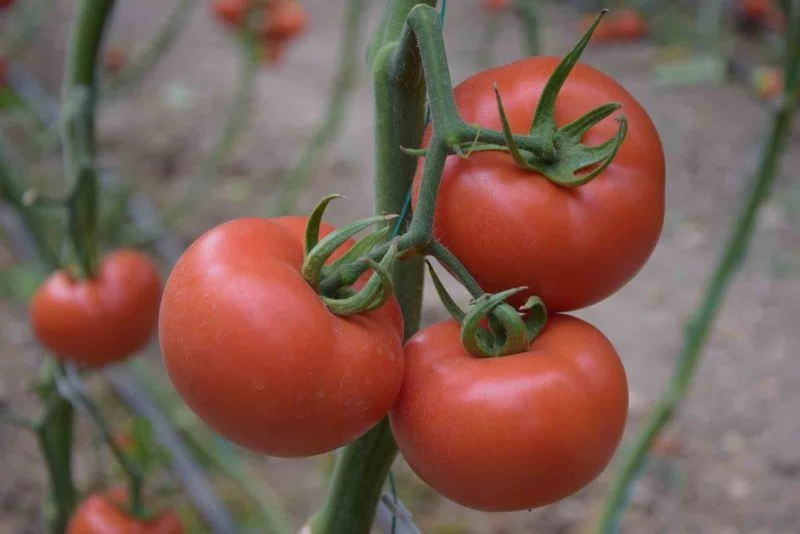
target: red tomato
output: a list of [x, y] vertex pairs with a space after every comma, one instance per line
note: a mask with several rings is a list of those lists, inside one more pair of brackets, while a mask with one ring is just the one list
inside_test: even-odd
[[628, 396], [626, 374], [614, 348], [601, 332], [582, 320], [564, 315], [554, 315], [526, 353], [486, 359], [474, 358], [463, 349], [459, 338], [460, 326], [454, 321], [439, 323], [417, 333], [405, 344], [406, 372], [402, 390], [389, 416], [400, 451], [416, 474], [444, 496], [467, 507], [488, 511], [507, 511], [539, 507], [569, 496], [593, 480], [607, 466], [622, 436], [627, 414]]
[[304, 8], [294, 0], [272, 4], [265, 12], [264, 26], [262, 30], [263, 36], [272, 40], [287, 40], [295, 37], [304, 31], [308, 23], [308, 15]]
[[144, 347], [151, 336], [156, 324], [160, 295], [159, 275], [153, 262], [143, 253], [133, 250], [118, 250], [103, 257], [95, 279], [74, 281], [65, 271], [57, 271], [50, 275], [37, 290], [30, 303], [30, 320], [35, 337], [59, 359], [68, 360], [87, 367], [95, 367], [119, 361]]
[[495, 12], [502, 11], [509, 8], [511, 4], [511, 0], [481, 0], [480, 5], [482, 9], [488, 12]]
[[[167, 370], [177, 390], [200, 418], [228, 439], [250, 449], [275, 456], [294, 457], [315, 455], [338, 448], [363, 434], [385, 415], [398, 393], [403, 377], [402, 318], [394, 298], [374, 312], [342, 318], [332, 314], [300, 274], [303, 257], [303, 239], [306, 217], [283, 217], [271, 219], [250, 218], [233, 220], [213, 228], [192, 244], [176, 264], [167, 282], [162, 302], [159, 328], [161, 347]], [[322, 232], [328, 234], [333, 228], [325, 224]]]
[[0, 0], [0, 9], [4, 9], [9, 7], [13, 5], [15, 1], [16, 0]]
[[213, 9], [215, 17], [222, 23], [229, 26], [239, 27], [243, 25], [247, 14], [248, 4], [249, 0], [215, 0], [213, 4]]
[[[646, 112], [622, 86], [602, 73], [580, 62], [571, 73], [557, 99], [555, 114], [558, 125], [567, 124], [593, 108], [614, 101], [620, 102], [628, 121], [628, 134], [610, 166], [590, 183], [574, 188], [559, 187], [536, 173], [519, 168], [507, 153], [477, 152], [466, 159], [448, 156], [441, 182], [435, 216], [435, 236], [459, 258], [487, 293], [526, 285], [530, 289], [510, 299], [520, 305], [530, 295], [539, 295], [552, 313], [581, 308], [601, 300], [618, 290], [640, 270], [656, 245], [664, 218], [665, 174], [664, 156], [658, 133]], [[500, 131], [501, 123], [492, 84], [497, 82], [513, 132], [527, 133], [542, 88], [560, 60], [552, 57], [533, 57], [476, 74], [455, 88], [455, 99], [464, 121]], [[596, 146], [615, 135], [619, 126], [611, 116], [590, 129], [582, 142]], [[413, 200], [416, 207], [422, 167], [420, 163], [415, 179]]]
[[172, 512], [167, 512], [153, 519], [147, 520], [141, 520], [131, 516], [123, 509], [125, 498], [118, 492], [109, 492], [109, 494], [94, 494], [87, 498], [74, 512], [67, 529], [67, 534], [183, 534], [184, 530], [178, 517]]
[[757, 28], [761, 27], [773, 30], [780, 31], [785, 28], [786, 21], [783, 12], [774, 0], [739, 0], [737, 7], [737, 13], [742, 23], [748, 26]]
[[[594, 32], [591, 40], [596, 43], [623, 42], [637, 41], [647, 36], [648, 32], [648, 28], [646, 22], [638, 10], [631, 8], [611, 11], [598, 26]], [[595, 15], [587, 15], [581, 19], [581, 27], [584, 32], [591, 26], [595, 19]]]
[[124, 68], [126, 61], [126, 54], [120, 49], [115, 47], [111, 47], [106, 50], [104, 58], [104, 66], [107, 71], [112, 74], [117, 74]]

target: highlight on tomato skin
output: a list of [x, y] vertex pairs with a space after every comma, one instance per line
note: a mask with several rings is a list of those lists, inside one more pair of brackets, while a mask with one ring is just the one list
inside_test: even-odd
[[[611, 102], [619, 102], [628, 124], [628, 133], [608, 167], [590, 182], [573, 188], [556, 185], [537, 173], [517, 166], [509, 154], [500, 152], [475, 152], [465, 159], [455, 155], [448, 156], [439, 188], [434, 221], [434, 236], [458, 258], [486, 292], [497, 293], [516, 286], [529, 288], [509, 299], [517, 307], [533, 295], [540, 296], [551, 313], [580, 309], [609, 297], [631, 280], [642, 268], [656, 246], [663, 226], [665, 210], [665, 158], [659, 134], [645, 109], [614, 79], [580, 61], [569, 75], [555, 103], [555, 121], [561, 127], [593, 109]], [[482, 71], [465, 80], [453, 89], [456, 105], [465, 122], [496, 130], [503, 129], [493, 86], [499, 89], [512, 132], [527, 133], [544, 85], [559, 63], [560, 58], [538, 56]], [[585, 145], [596, 146], [616, 136], [620, 124], [611, 115], [588, 130], [583, 139]], [[416, 209], [425, 158], [420, 158], [412, 192], [412, 208]], [[422, 139], [425, 147], [431, 135], [430, 126]]]
[[135, 250], [119, 249], [103, 257], [95, 277], [87, 280], [75, 280], [64, 270], [55, 271], [38, 288], [30, 302], [29, 318], [35, 338], [57, 358], [89, 368], [94, 368], [121, 361], [143, 348], [149, 341], [156, 326], [161, 290], [159, 275], [154, 262], [144, 253]]
[[[159, 321], [159, 335], [163, 357], [170, 379], [189, 407], [212, 428], [231, 441], [262, 454], [287, 457], [309, 456], [331, 451], [359, 437], [385, 416], [395, 399], [402, 382], [404, 364], [402, 342], [403, 324], [399, 306], [393, 297], [375, 311], [346, 317], [335, 316], [299, 272], [304, 258], [305, 217], [280, 217], [271, 219], [248, 218], [231, 220], [207, 231], [190, 246], [176, 264], [166, 284]], [[354, 244], [352, 240], [336, 252], [334, 259]], [[328, 235], [334, 228], [323, 224], [322, 235]]]
[[398, 448], [414, 472], [432, 488], [454, 502], [482, 511], [515, 511], [544, 506], [571, 495], [593, 481], [609, 463], [621, 439], [626, 422], [628, 406], [628, 387], [625, 371], [614, 347], [600, 331], [582, 320], [566, 315], [553, 315], [540, 335], [531, 344], [528, 352], [493, 358], [475, 358], [465, 351], [460, 342], [460, 326], [452, 320], [430, 326], [417, 333], [405, 344], [406, 372], [402, 389], [389, 417]]
[[177, 515], [171, 511], [166, 511], [147, 519], [141, 519], [131, 516], [125, 509], [127, 502], [127, 496], [125, 490], [113, 489], [106, 492], [92, 494], [83, 501], [74, 512], [67, 528], [66, 534], [184, 534], [184, 529]]

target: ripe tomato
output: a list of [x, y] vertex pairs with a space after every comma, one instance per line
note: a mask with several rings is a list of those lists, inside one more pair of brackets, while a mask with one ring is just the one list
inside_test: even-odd
[[297, 2], [292, 0], [271, 4], [265, 11], [264, 26], [262, 30], [262, 36], [272, 40], [287, 40], [295, 37], [304, 31], [308, 23], [308, 16], [306, 10]]
[[[162, 303], [159, 328], [161, 347], [167, 370], [177, 390], [200, 418], [228, 439], [250, 449], [270, 455], [289, 457], [308, 456], [330, 451], [362, 435], [385, 415], [398, 393], [403, 377], [402, 318], [394, 297], [375, 312], [341, 318], [331, 313], [300, 273], [303, 256], [303, 239], [306, 217], [283, 217], [270, 219], [249, 218], [233, 220], [212, 229], [195, 241], [178, 261], [167, 282]], [[324, 224], [323, 233], [329, 233], [333, 228]]]
[[95, 494], [88, 497], [74, 512], [67, 529], [67, 534], [183, 534], [184, 530], [178, 517], [172, 512], [167, 512], [153, 519], [147, 520], [141, 520], [130, 516], [123, 508], [125, 501], [124, 492], [110, 492], [106, 494]]
[[737, 5], [737, 15], [741, 24], [748, 29], [754, 29], [765, 28], [777, 31], [781, 31], [785, 28], [786, 22], [783, 12], [774, 0], [740, 0]]
[[511, 0], [481, 0], [480, 5], [482, 9], [488, 12], [495, 12], [502, 11], [509, 8], [511, 4]]
[[542, 506], [568, 496], [592, 481], [606, 467], [620, 440], [627, 416], [628, 396], [626, 374], [615, 350], [603, 334], [582, 320], [564, 315], [554, 315], [526, 353], [486, 359], [474, 358], [464, 350], [459, 339], [460, 326], [454, 321], [441, 322], [417, 333], [405, 344], [406, 372], [402, 390], [389, 416], [400, 451], [416, 474], [444, 496], [467, 507], [488, 511], [511, 511]]
[[160, 295], [159, 275], [153, 262], [143, 253], [133, 250], [119, 250], [104, 256], [95, 278], [90, 280], [73, 280], [63, 269], [50, 275], [37, 290], [30, 303], [30, 319], [35, 338], [58, 358], [71, 361], [87, 367], [96, 367], [122, 360], [146, 345], [156, 325]]
[[[539, 295], [552, 313], [581, 308], [606, 298], [628, 282], [646, 262], [659, 238], [664, 216], [665, 176], [664, 155], [658, 133], [646, 112], [622, 86], [602, 73], [580, 62], [568, 77], [554, 107], [557, 124], [565, 125], [593, 108], [614, 101], [620, 102], [628, 121], [628, 134], [610, 166], [592, 181], [576, 188], [560, 187], [536, 173], [517, 167], [508, 153], [478, 151], [465, 160], [457, 156], [448, 156], [441, 182], [435, 216], [434, 236], [455, 254], [488, 293], [525, 285], [530, 289], [510, 299], [519, 305], [530, 295]], [[476, 74], [455, 88], [455, 99], [464, 121], [500, 131], [501, 123], [492, 84], [497, 82], [513, 132], [527, 132], [541, 91], [560, 60], [552, 57], [533, 57]], [[615, 135], [618, 126], [611, 116], [590, 129], [582, 142], [596, 146]], [[421, 162], [415, 179], [413, 201], [416, 206], [422, 168]]]
[[216, 18], [222, 23], [229, 26], [239, 27], [244, 24], [247, 12], [249, 0], [215, 0], [213, 4], [213, 11]]

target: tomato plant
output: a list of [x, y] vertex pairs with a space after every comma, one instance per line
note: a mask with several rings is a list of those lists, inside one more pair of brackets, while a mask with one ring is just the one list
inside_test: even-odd
[[30, 303], [30, 321], [35, 337], [59, 359], [68, 360], [86, 367], [95, 367], [120, 361], [146, 345], [156, 325], [160, 295], [159, 275], [153, 262], [143, 253], [133, 250], [118, 250], [104, 257], [94, 278], [87, 280], [75, 280], [65, 270], [59, 270], [50, 275], [36, 291]]
[[[308, 456], [332, 450], [360, 436], [385, 415], [395, 398], [403, 377], [402, 320], [394, 298], [375, 311], [343, 318], [332, 314], [300, 273], [304, 258], [303, 235], [307, 220], [302, 216], [267, 219], [237, 219], [211, 229], [191, 245], [176, 264], [165, 286], [159, 325], [161, 347], [168, 374], [188, 405], [207, 423], [228, 439], [248, 448], [276, 456]], [[334, 230], [326, 224], [324, 235]]]
[[178, 517], [170, 511], [149, 519], [139, 519], [128, 514], [124, 509], [126, 498], [124, 492], [110, 491], [104, 494], [100, 493], [89, 496], [75, 511], [67, 529], [67, 534], [183, 534], [184, 530]]
[[[621, 102], [630, 130], [609, 166], [590, 182], [578, 187], [566, 187], [550, 182], [538, 174], [519, 167], [506, 152], [476, 152], [465, 159], [454, 155], [447, 158], [437, 198], [434, 235], [459, 258], [486, 291], [493, 292], [524, 285], [530, 289], [511, 301], [520, 305], [528, 295], [539, 295], [552, 312], [582, 308], [609, 296], [631, 279], [646, 262], [658, 240], [664, 218], [665, 166], [661, 142], [651, 119], [637, 101], [615, 80], [580, 62], [569, 75], [555, 102], [555, 121], [560, 124], [569, 123], [592, 109], [612, 101]], [[473, 75], [454, 89], [454, 96], [464, 122], [498, 130], [502, 125], [492, 84], [497, 84], [512, 132], [526, 131], [545, 83], [560, 60], [550, 57], [533, 57]], [[589, 129], [583, 142], [598, 144], [613, 136], [618, 124], [610, 116]], [[416, 208], [422, 168], [420, 164], [415, 181], [414, 204]]]
[[405, 345], [406, 372], [402, 390], [389, 416], [399, 448], [413, 470], [429, 485], [453, 501], [472, 508], [490, 511], [517, 510], [541, 506], [568, 496], [592, 481], [606, 467], [620, 440], [626, 422], [628, 395], [625, 371], [611, 343], [598, 330], [580, 319], [563, 315], [552, 316], [543, 331], [532, 343], [527, 352], [496, 358], [474, 358], [461, 345], [459, 324], [454, 321], [440, 323], [417, 332]]

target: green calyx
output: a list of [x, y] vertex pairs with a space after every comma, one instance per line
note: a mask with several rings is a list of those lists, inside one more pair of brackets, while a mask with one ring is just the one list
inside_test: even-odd
[[[581, 142], [585, 134], [593, 127], [622, 108], [621, 103], [613, 102], [597, 107], [571, 123], [559, 128], [555, 121], [555, 106], [558, 95], [589, 42], [596, 28], [608, 10], [603, 10], [598, 14], [593, 23], [571, 51], [564, 57], [550, 77], [542, 92], [528, 132], [522, 135], [512, 133], [500, 93], [495, 85], [494, 89], [503, 132], [482, 130], [477, 126], [464, 126], [465, 130], [460, 132], [455, 143], [449, 145], [451, 152], [464, 159], [474, 152], [493, 151], [508, 152], [519, 167], [539, 173], [552, 182], [565, 187], [579, 186], [587, 183], [604, 171], [613, 160], [627, 133], [627, 120], [624, 115], [617, 116], [618, 128], [614, 136], [597, 146], [587, 146]], [[426, 155], [417, 150], [414, 155]]]
[[[366, 256], [378, 246], [385, 243], [391, 227], [387, 224], [397, 216], [378, 216], [356, 221], [334, 231], [320, 240], [320, 229], [323, 215], [328, 204], [335, 198], [344, 198], [340, 195], [332, 195], [324, 198], [312, 212], [308, 219], [305, 234], [305, 256], [301, 271], [304, 278], [320, 295], [323, 301], [330, 310], [337, 315], [344, 316], [372, 311], [382, 306], [392, 295], [392, 284], [391, 271], [399, 255], [396, 241], [390, 245], [380, 261], [376, 261]], [[329, 277], [335, 277], [339, 269], [362, 261], [373, 273], [364, 285], [356, 292], [348, 285], [344, 285], [322, 292], [322, 282]], [[363, 237], [334, 262], [326, 265], [331, 256], [343, 245], [357, 234], [369, 227], [383, 222], [383, 227]]]
[[[543, 302], [537, 297], [531, 297], [518, 311], [505, 302], [507, 298], [525, 289], [524, 287], [514, 288], [495, 294], [484, 294], [474, 300], [468, 312], [463, 312], [448, 293], [429, 262], [428, 267], [435, 288], [443, 304], [453, 318], [461, 324], [461, 341], [465, 349], [474, 356], [482, 358], [500, 357], [527, 351], [532, 341], [543, 329], [547, 320], [547, 313]], [[488, 321], [489, 329], [482, 327], [484, 320]]]

